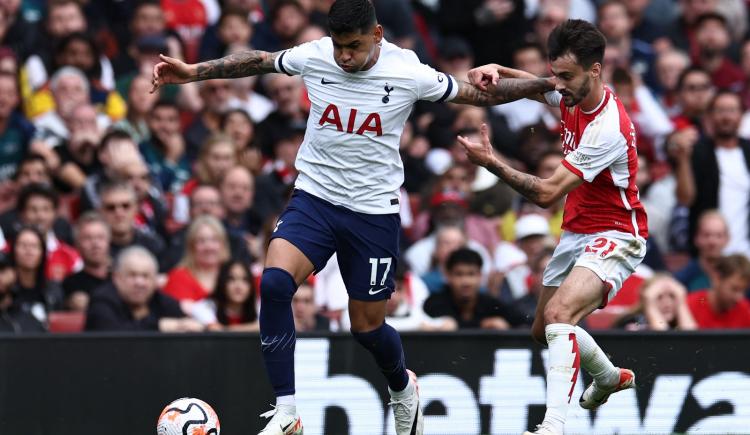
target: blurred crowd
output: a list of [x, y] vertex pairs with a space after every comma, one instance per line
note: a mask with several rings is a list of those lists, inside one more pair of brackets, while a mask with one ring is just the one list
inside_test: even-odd
[[[258, 330], [258, 281], [270, 233], [294, 186], [294, 160], [305, 133], [309, 104], [301, 78], [281, 74], [167, 86], [151, 95], [151, 72], [161, 53], [193, 63], [248, 49], [278, 51], [325, 36], [326, 12], [333, 0], [0, 0], [0, 330], [10, 332], [151, 330], [172, 331]], [[628, 110], [636, 128], [640, 164], [637, 181], [649, 218], [648, 255], [615, 299], [588, 319], [588, 328], [661, 329], [750, 328], [750, 141], [750, 45], [747, 4], [741, 0], [373, 0], [387, 40], [416, 52], [421, 60], [461, 80], [472, 66], [493, 62], [548, 76], [545, 46], [547, 34], [568, 17], [596, 22], [608, 41], [604, 62], [605, 79]], [[530, 326], [542, 287], [541, 276], [560, 235], [562, 203], [543, 210], [516, 194], [487, 171], [469, 163], [455, 139], [458, 134], [476, 139], [481, 123], [489, 123], [496, 150], [515, 167], [542, 177], [549, 177], [562, 160], [558, 109], [525, 100], [486, 109], [452, 104], [418, 103], [400, 139], [406, 179], [402, 189], [402, 256], [396, 269], [397, 289], [387, 304], [388, 322], [400, 330], [510, 329]], [[347, 298], [334, 255], [325, 269], [302, 285], [293, 299], [294, 320], [299, 331], [348, 331]]]

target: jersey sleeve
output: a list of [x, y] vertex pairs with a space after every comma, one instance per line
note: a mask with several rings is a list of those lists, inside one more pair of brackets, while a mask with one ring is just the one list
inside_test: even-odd
[[419, 63], [414, 54], [415, 60], [417, 64], [414, 70], [414, 77], [416, 81], [417, 100], [426, 100], [436, 102], [443, 102], [452, 100], [456, 95], [458, 90], [458, 86], [455, 79], [451, 76], [438, 71], [427, 65]]
[[312, 57], [319, 53], [319, 49], [320, 41], [312, 41], [291, 48], [283, 51], [277, 57], [274, 64], [276, 71], [290, 76], [303, 74], [304, 69], [308, 60]]
[[567, 155], [561, 164], [587, 182], [591, 182], [603, 171], [623, 157], [627, 158], [627, 142], [625, 138], [619, 131], [608, 132], [599, 125], [590, 124], [580, 141], [579, 147]]

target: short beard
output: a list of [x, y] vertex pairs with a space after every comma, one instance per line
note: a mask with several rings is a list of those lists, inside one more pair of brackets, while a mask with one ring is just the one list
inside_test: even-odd
[[578, 91], [578, 92], [569, 96], [573, 99], [570, 103], [564, 101], [567, 107], [573, 107], [579, 104], [590, 92], [591, 88], [590, 77], [586, 76], [584, 81]]

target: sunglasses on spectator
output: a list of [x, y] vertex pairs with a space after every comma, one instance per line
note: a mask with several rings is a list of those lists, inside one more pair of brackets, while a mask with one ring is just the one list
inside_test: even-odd
[[111, 212], [116, 210], [120, 208], [124, 210], [129, 210], [132, 208], [133, 204], [129, 202], [124, 202], [122, 203], [114, 203], [104, 204], [104, 209], [107, 211]]

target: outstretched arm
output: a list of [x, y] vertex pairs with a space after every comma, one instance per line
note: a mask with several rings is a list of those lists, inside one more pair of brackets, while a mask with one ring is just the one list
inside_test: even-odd
[[152, 81], [153, 86], [152, 93], [156, 91], [160, 86], [167, 84], [179, 84], [202, 80], [243, 77], [275, 72], [274, 64], [277, 56], [282, 52], [271, 53], [257, 50], [232, 54], [222, 58], [194, 64], [187, 64], [177, 59], [160, 55], [162, 61], [154, 66]]
[[[531, 80], [538, 79], [538, 77], [528, 72], [511, 68], [496, 64], [487, 64], [470, 70], [468, 73], [469, 82], [483, 91], [494, 92], [491, 90], [504, 80], [513, 79], [526, 79]], [[544, 96], [544, 92], [554, 90], [554, 82], [550, 81], [553, 87], [542, 92], [530, 95], [526, 95], [525, 97], [545, 104], [549, 104]]]
[[456, 97], [451, 100], [452, 103], [469, 104], [479, 106], [491, 106], [508, 103], [514, 101], [524, 98], [531, 98], [535, 96], [554, 89], [554, 84], [547, 78], [521, 79], [510, 78], [508, 79], [502, 79], [493, 84], [486, 85], [487, 90], [482, 90], [469, 83], [462, 81], [458, 81], [458, 91]]
[[463, 145], [470, 160], [474, 163], [485, 167], [511, 187], [529, 200], [538, 205], [545, 208], [555, 204], [560, 199], [584, 181], [561, 164], [550, 178], [543, 179], [514, 169], [497, 157], [489, 140], [487, 127], [484, 123], [481, 128], [482, 142], [478, 143], [472, 142], [461, 136], [457, 140]]

